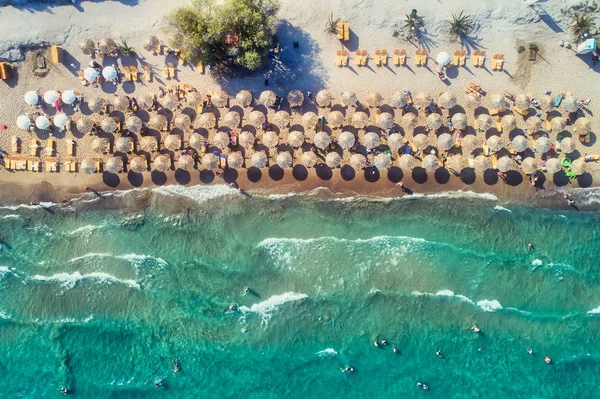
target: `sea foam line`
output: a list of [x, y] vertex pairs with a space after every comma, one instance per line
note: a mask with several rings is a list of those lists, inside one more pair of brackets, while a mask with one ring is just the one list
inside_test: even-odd
[[494, 210], [501, 211], [509, 213], [514, 213], [511, 210], [506, 208], [502, 206], [497, 205], [497, 206], [494, 207]]
[[336, 351], [332, 348], [326, 348], [326, 349], [316, 352], [315, 355], [322, 358], [328, 358], [337, 356], [338, 352]]
[[264, 301], [254, 304], [249, 308], [246, 306], [240, 306], [239, 311], [245, 315], [251, 313], [259, 314], [265, 324], [271, 317], [273, 312], [283, 304], [308, 298], [308, 295], [301, 293], [288, 292], [286, 293], [272, 296]]
[[107, 257], [125, 260], [129, 262], [137, 268], [143, 266], [145, 262], [152, 261], [156, 262], [160, 266], [165, 267], [169, 265], [167, 261], [159, 257], [155, 257], [150, 255], [141, 255], [132, 253], [130, 254], [119, 255], [115, 255], [107, 253], [89, 253], [81, 256], [70, 259], [69, 262], [73, 263], [90, 259], [101, 258], [105, 258]]
[[495, 312], [505, 310], [515, 311], [519, 313], [527, 316], [531, 314], [530, 312], [520, 310], [516, 308], [510, 307], [504, 308], [499, 301], [494, 299], [490, 300], [488, 299], [484, 299], [476, 302], [473, 300], [463, 295], [457, 294], [450, 290], [441, 290], [436, 293], [430, 293], [417, 291], [413, 291], [412, 294], [416, 296], [442, 297], [455, 298], [462, 302], [470, 304], [476, 306], [482, 310], [486, 312]]
[[256, 247], [261, 248], [280, 245], [291, 244], [308, 244], [326, 241], [342, 243], [367, 243], [396, 240], [403, 241], [410, 243], [427, 243], [434, 244], [434, 242], [428, 241], [422, 238], [405, 236], [379, 236], [363, 239], [348, 239], [329, 236], [324, 237], [308, 238], [288, 238], [272, 237], [266, 238], [259, 242]]
[[139, 284], [134, 280], [129, 279], [123, 280], [116, 277], [110, 274], [102, 272], [95, 272], [84, 274], [79, 273], [81, 272], [75, 272], [73, 273], [59, 273], [49, 276], [36, 275], [31, 278], [33, 280], [48, 282], [60, 282], [62, 287], [70, 289], [74, 287], [79, 281], [87, 279], [97, 280], [103, 283], [121, 283], [136, 289], [140, 289]]

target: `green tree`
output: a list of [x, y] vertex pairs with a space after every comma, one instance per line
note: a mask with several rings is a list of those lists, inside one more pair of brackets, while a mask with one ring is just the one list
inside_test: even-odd
[[575, 13], [572, 18], [572, 22], [570, 27], [573, 34], [576, 38], [578, 38], [585, 34], [589, 34], [591, 30], [595, 28], [595, 22], [591, 14]]
[[460, 38], [461, 40], [473, 30], [472, 17], [469, 15], [465, 15], [463, 11], [458, 15], [452, 14], [452, 19], [453, 20], [449, 21], [450, 27], [450, 34], [456, 38]]

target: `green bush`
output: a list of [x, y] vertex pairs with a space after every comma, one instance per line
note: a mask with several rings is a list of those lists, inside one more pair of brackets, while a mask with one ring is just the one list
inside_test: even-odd
[[532, 43], [529, 44], [529, 50], [538, 51], [539, 49], [538, 45], [537, 44], [532, 42]]
[[518, 51], [519, 54], [524, 52], [526, 49], [524, 46], [519, 46]]

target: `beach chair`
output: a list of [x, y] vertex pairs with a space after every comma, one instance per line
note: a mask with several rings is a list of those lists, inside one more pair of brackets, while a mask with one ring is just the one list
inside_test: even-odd
[[553, 120], [553, 116], [548, 115], [546, 119], [546, 123], [545, 128], [546, 131], [551, 132], [552, 128], [551, 123], [552, 118]]
[[357, 50], [355, 54], [355, 60], [356, 66], [361, 66], [361, 50]]
[[67, 147], [67, 154], [71, 156], [75, 155], [75, 150], [76, 142], [68, 139], [67, 141], [66, 139]]
[[554, 104], [555, 107], [559, 107], [561, 103], [563, 98], [564, 98], [564, 94], [561, 92], [555, 97]]
[[35, 172], [39, 172], [40, 170], [40, 162], [39, 158], [35, 157], [28, 157], [30, 158], [26, 158], [27, 170]]
[[421, 65], [423, 66], [427, 66], [428, 53], [427, 50], [422, 50], [421, 53]]
[[169, 79], [170, 78], [169, 75], [169, 71], [167, 66], [165, 66], [167, 65], [163, 66], [163, 76], [165, 79]]
[[132, 80], [131, 71], [130, 67], [127, 65], [125, 65], [123, 66], [124, 74], [125, 81], [130, 81]]
[[66, 170], [70, 172], [75, 172], [76, 170], [76, 158], [72, 157], [67, 157], [63, 159], [63, 164]]
[[474, 168], [474, 162], [475, 156], [472, 154], [470, 154], [468, 158], [468, 163], [470, 168]]
[[348, 66], [348, 61], [349, 57], [348, 52], [347, 50], [343, 50], [342, 53], [342, 65], [344, 66]]
[[51, 59], [53, 63], [60, 63], [61, 61], [61, 52], [62, 52], [60, 48], [56, 46], [52, 46], [51, 49]]
[[57, 162], [56, 158], [44, 158], [43, 160], [46, 166], [46, 171], [49, 172], [56, 172], [57, 170]]
[[503, 68], [504, 55], [503, 54], [499, 54], [497, 58], [496, 65], [496, 69], [499, 71], [501, 71]]
[[342, 65], [342, 51], [340, 50], [338, 50], [336, 54], [336, 65], [341, 67]]
[[393, 60], [394, 65], [399, 66], [400, 64], [399, 56], [400, 52], [400, 50], [396, 49], [395, 51], [394, 49]]
[[197, 64], [197, 68], [199, 73], [204, 74], [204, 65], [202, 61], [199, 61]]
[[343, 23], [342, 21], [338, 21], [337, 24], [337, 37], [339, 40], [343, 40], [344, 36], [344, 30]]
[[133, 66], [130, 66], [131, 76], [131, 81], [133, 82], [137, 82], [138, 80], [138, 72], [137, 67]]
[[405, 64], [406, 66], [406, 50], [402, 49], [400, 52], [399, 61], [400, 61], [400, 65], [404, 66]]
[[343, 39], [344, 41], [348, 41], [349, 39], [349, 24], [347, 21], [343, 23]]
[[461, 50], [460, 52], [459, 61], [459, 65], [464, 67], [466, 64], [466, 50]]
[[479, 55], [478, 64], [479, 67], [484, 67], [484, 65], [486, 54], [485, 50], [482, 50]]
[[488, 146], [487, 143], [488, 142], [484, 142], [482, 146], [483, 151], [483, 155], [488, 156], [490, 155], [490, 151]]
[[377, 49], [375, 52], [375, 58], [376, 66], [381, 66], [381, 50]]
[[473, 66], [477, 67], [479, 64], [479, 51], [477, 50], [473, 52], [472, 61], [473, 62]]
[[12, 153], [16, 154], [20, 152], [20, 139], [16, 136], [12, 136], [11, 138], [11, 142], [12, 148], [11, 146], [12, 152]]
[[363, 66], [367, 66], [368, 54], [366, 50], [362, 50], [361, 57], [361, 65]]
[[588, 132], [586, 135], [581, 135], [580, 134], [579, 139], [582, 144], [590, 144], [591, 142], [591, 136]]
[[100, 159], [98, 158], [94, 158], [94, 160], [96, 164], [96, 172], [98, 172], [98, 174], [101, 170], [102, 164]]
[[496, 64], [498, 55], [496, 54], [495, 54], [490, 61], [490, 63], [492, 70], [496, 70]]
[[416, 66], [421, 66], [421, 50], [417, 49], [415, 53], [415, 56], [414, 61]]
[[501, 113], [505, 111], [505, 109], [489, 109], [489, 113], [491, 116], [495, 116], [500, 114]]
[[34, 157], [37, 156], [38, 148], [39, 146], [37, 140], [34, 138], [32, 138], [30, 144], [30, 155]]
[[496, 130], [499, 132], [497, 133], [502, 133], [502, 125], [501, 120], [497, 120], [496, 123]]
[[459, 66], [459, 64], [460, 50], [459, 52], [458, 50], [454, 52], [452, 59], [452, 65], [457, 66]]
[[4, 62], [0, 62], [0, 79], [2, 80], [6, 80], [8, 77], [8, 68], [6, 63]]
[[381, 62], [383, 66], [387, 66], [387, 62], [388, 56], [387, 57], [387, 52], [385, 49], [381, 51]]
[[150, 68], [147, 66], [143, 66], [144, 72], [144, 80], [147, 82], [151, 82], [152, 80], [152, 76]]
[[169, 70], [169, 74], [174, 80], [175, 76], [175, 68], [172, 62], [167, 64]]
[[517, 107], [513, 107], [513, 110], [523, 116], [525, 117], [530, 113], [526, 110], [524, 110]]
[[51, 156], [54, 155], [56, 147], [56, 140], [54, 137], [50, 137], [47, 142], [46, 151], [47, 156]]
[[497, 169], [497, 163], [498, 159], [496, 154], [493, 154], [491, 158], [491, 161], [493, 169]]

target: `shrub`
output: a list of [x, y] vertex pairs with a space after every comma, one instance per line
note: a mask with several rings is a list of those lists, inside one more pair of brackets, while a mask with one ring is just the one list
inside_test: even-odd
[[532, 42], [532, 43], [529, 44], [529, 50], [538, 51], [539, 49], [538, 45], [537, 44]]
[[450, 34], [458, 38], [463, 38], [467, 35], [473, 30], [472, 17], [469, 15], [465, 15], [463, 11], [458, 15], [452, 14], [452, 19], [453, 20], [449, 21], [450, 27]]
[[518, 51], [519, 54], [524, 52], [526, 49], [524, 46], [519, 46]]

